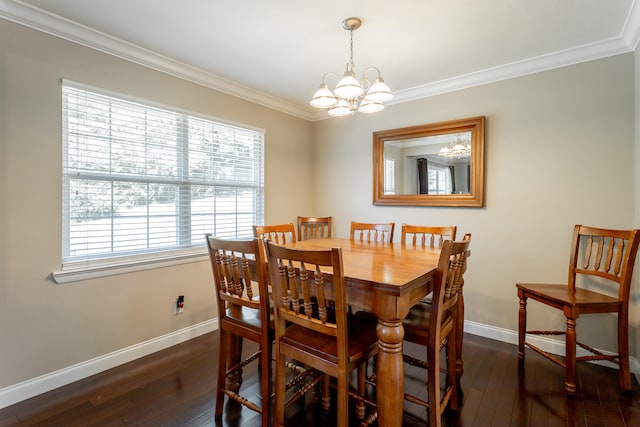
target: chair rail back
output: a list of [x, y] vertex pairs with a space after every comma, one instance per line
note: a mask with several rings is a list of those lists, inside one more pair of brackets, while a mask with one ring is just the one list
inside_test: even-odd
[[569, 292], [575, 292], [578, 276], [593, 276], [602, 277], [615, 286], [619, 299], [627, 304], [629, 299], [631, 281], [639, 243], [640, 243], [640, 230], [615, 230], [575, 225], [574, 230], [569, 269], [569, 278], [568, 282]]
[[[298, 325], [330, 336], [334, 336], [343, 343], [338, 348], [346, 348], [347, 341], [346, 318], [346, 301], [341, 248], [325, 250], [299, 250], [278, 246], [267, 240], [268, 269], [270, 273], [278, 327], [284, 322]], [[332, 288], [327, 290], [323, 270], [332, 274]], [[331, 303], [335, 303], [334, 311]]]
[[350, 240], [370, 243], [387, 242], [392, 243], [394, 233], [395, 223], [364, 223], [352, 221], [350, 229]]
[[234, 306], [241, 306], [261, 311], [259, 316], [264, 323], [269, 321], [269, 313], [268, 298], [261, 298], [260, 295], [268, 295], [268, 288], [266, 274], [263, 268], [259, 268], [264, 262], [260, 248], [261, 242], [257, 238], [243, 241], [218, 239], [208, 232], [205, 236], [212, 267], [219, 307], [219, 314], [221, 318], [226, 317], [226, 310]]
[[297, 216], [298, 236], [299, 240], [305, 240], [323, 238], [330, 238], [332, 235], [332, 223], [333, 221], [331, 216], [325, 217], [309, 217]]
[[456, 305], [464, 284], [464, 274], [467, 268], [467, 260], [470, 255], [471, 234], [465, 234], [463, 240], [457, 241], [445, 240], [443, 244], [437, 270], [436, 280], [434, 284], [431, 312], [432, 319], [437, 319], [437, 322], [431, 322], [430, 327], [434, 329], [433, 333], [446, 312]]
[[401, 235], [401, 244], [410, 244], [414, 246], [420, 246], [424, 247], [428, 246], [432, 248], [437, 247], [441, 247], [446, 239], [452, 240], [456, 239], [457, 226], [427, 226], [402, 224]]

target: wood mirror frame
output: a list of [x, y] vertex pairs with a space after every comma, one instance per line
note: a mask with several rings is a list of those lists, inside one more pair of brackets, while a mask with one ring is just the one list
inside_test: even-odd
[[[475, 117], [403, 128], [379, 131], [373, 132], [373, 205], [408, 206], [439, 206], [462, 207], [484, 207], [484, 186], [485, 116]], [[385, 142], [396, 141], [442, 135], [462, 133], [463, 132], [470, 132], [471, 153], [470, 158], [469, 192], [465, 194], [384, 194], [384, 152]]]

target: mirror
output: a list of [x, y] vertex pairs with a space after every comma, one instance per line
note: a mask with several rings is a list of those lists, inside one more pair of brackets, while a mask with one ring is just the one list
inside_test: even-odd
[[484, 130], [485, 116], [470, 118], [389, 130], [373, 132], [373, 205], [484, 207]]

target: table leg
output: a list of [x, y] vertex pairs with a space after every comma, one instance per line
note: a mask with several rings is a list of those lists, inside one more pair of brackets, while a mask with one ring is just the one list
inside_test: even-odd
[[402, 353], [402, 346], [404, 335], [404, 331], [401, 320], [388, 321], [378, 320], [377, 331], [379, 350], [377, 357], [376, 373], [377, 383], [378, 426], [383, 427], [398, 427], [402, 426], [404, 400], [404, 369]]

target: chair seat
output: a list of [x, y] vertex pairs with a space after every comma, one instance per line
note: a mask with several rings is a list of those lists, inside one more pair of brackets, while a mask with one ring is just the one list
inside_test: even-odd
[[551, 284], [517, 283], [516, 287], [520, 290], [528, 294], [528, 296], [537, 299], [542, 299], [546, 301], [550, 301], [557, 305], [577, 308], [597, 305], [606, 306], [616, 306], [621, 304], [620, 299], [582, 288], [576, 288], [574, 294], [569, 294], [567, 285]]
[[[309, 354], [321, 359], [327, 360], [335, 364], [337, 363], [337, 342], [334, 338], [297, 325], [293, 325], [288, 327], [280, 343], [294, 347]], [[356, 360], [365, 360], [377, 351], [377, 343], [376, 322], [363, 317], [352, 315], [348, 315], [348, 359], [350, 363]]]
[[[257, 333], [262, 333], [262, 327], [259, 315], [259, 311], [243, 306], [240, 306], [232, 308], [226, 310], [226, 315], [224, 318], [225, 321], [241, 325], [245, 327], [249, 326], [256, 330]], [[269, 329], [274, 329], [274, 321], [271, 315], [270, 320]]]
[[[405, 330], [405, 340], [413, 342], [422, 341], [429, 336], [429, 328], [431, 320], [431, 300], [429, 303], [421, 302], [418, 303], [413, 306], [406, 317], [403, 321], [403, 326]], [[449, 311], [443, 314], [442, 327], [443, 330], [447, 329], [452, 326], [453, 319]], [[420, 336], [422, 339], [415, 338]]]

